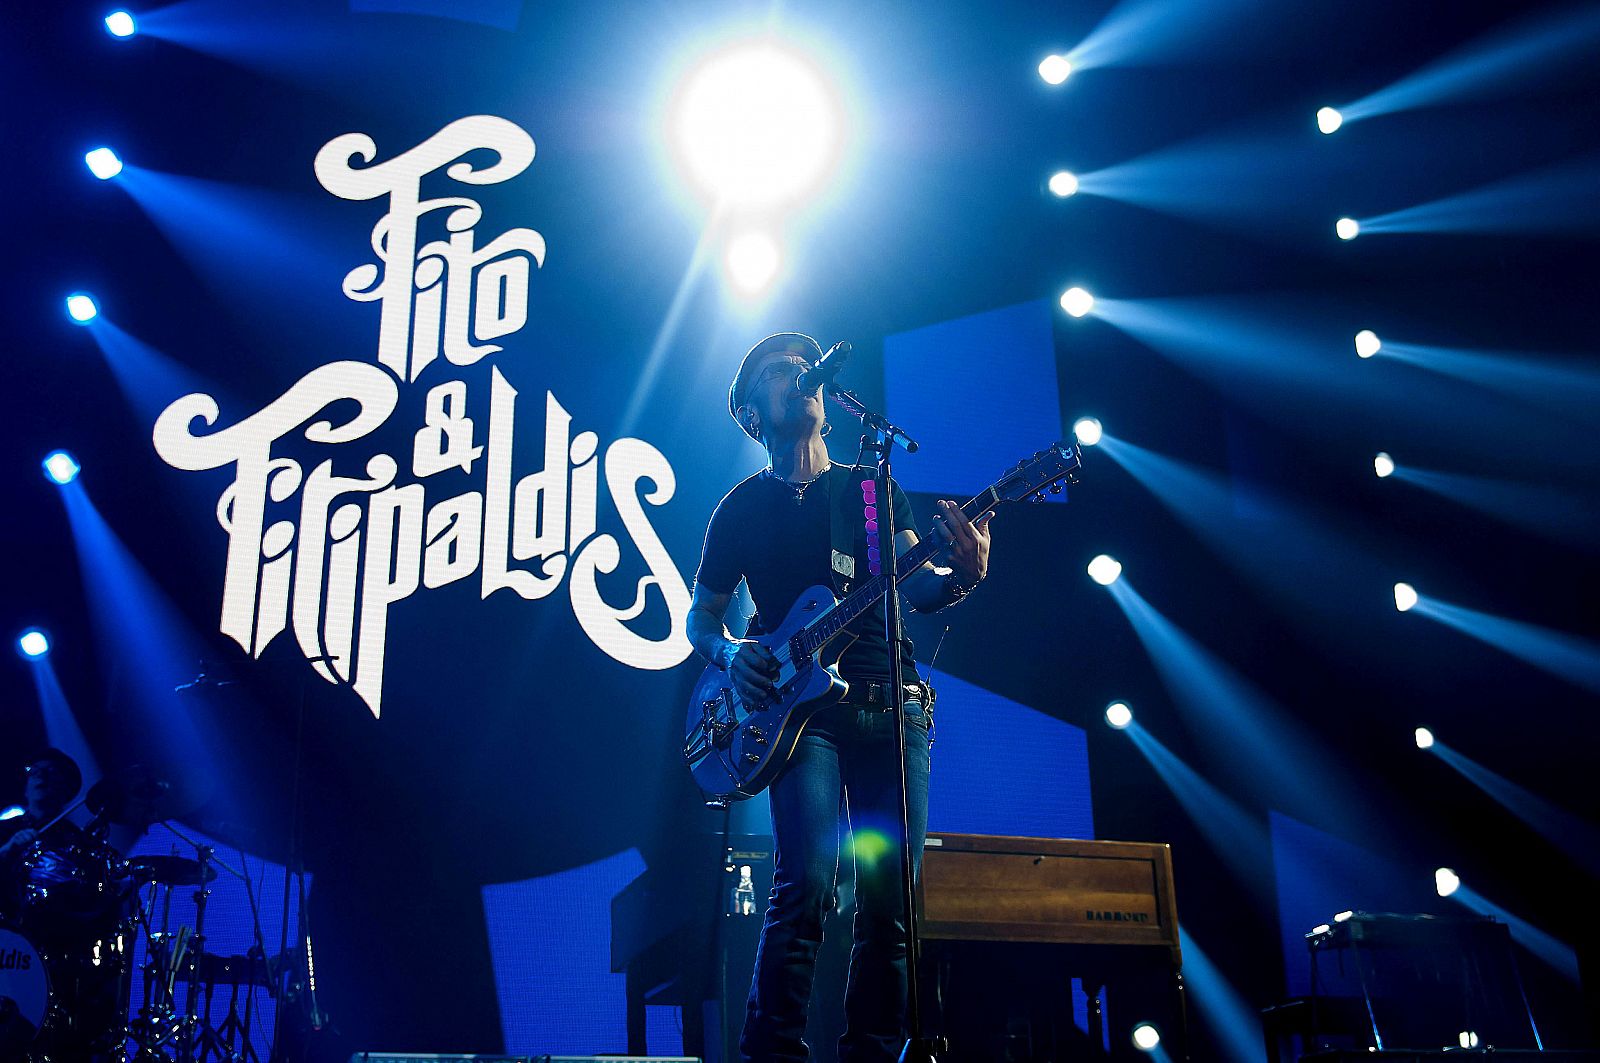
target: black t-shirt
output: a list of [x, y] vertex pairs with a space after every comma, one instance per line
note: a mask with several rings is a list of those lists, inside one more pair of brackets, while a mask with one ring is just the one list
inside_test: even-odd
[[[749, 634], [765, 634], [778, 626], [802, 592], [813, 585], [834, 586], [832, 559], [832, 507], [839, 507], [854, 535], [855, 587], [871, 578], [861, 480], [871, 477], [871, 469], [835, 463], [807, 489], [798, 505], [792, 488], [762, 471], [737, 484], [718, 505], [709, 523], [696, 582], [717, 593], [732, 594], [742, 578], [758, 611]], [[847, 679], [886, 679], [889, 673], [883, 601], [879, 602], [838, 637], [858, 636], [845, 650], [838, 670]], [[892, 483], [895, 529], [916, 531], [915, 520], [904, 492]], [[908, 679], [913, 678], [911, 642], [902, 638], [903, 668]]]

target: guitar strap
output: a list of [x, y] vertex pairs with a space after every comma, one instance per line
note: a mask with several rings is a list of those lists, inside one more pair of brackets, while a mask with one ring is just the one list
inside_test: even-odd
[[[844, 491], [841, 499], [831, 493], [832, 480], [829, 481], [830, 494], [829, 498], [831, 525], [831, 572], [834, 591], [841, 599], [857, 585], [857, 560], [854, 552], [857, 529], [863, 526], [865, 521], [862, 484], [875, 480], [875, 471], [870, 467], [855, 467], [849, 479], [852, 490]], [[900, 638], [904, 639], [904, 627], [902, 621]]]
[[[854, 588], [856, 579], [856, 560], [854, 552], [856, 523], [852, 500], [860, 496], [858, 492], [844, 491], [842, 499], [832, 492], [833, 477], [828, 477], [827, 487], [830, 518], [831, 575], [833, 588], [838, 597], [843, 598]], [[860, 477], [853, 472], [849, 483], [858, 484]]]

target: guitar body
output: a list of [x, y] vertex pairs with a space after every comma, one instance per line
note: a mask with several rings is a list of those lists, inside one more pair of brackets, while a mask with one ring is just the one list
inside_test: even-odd
[[[697, 684], [687, 710], [684, 755], [694, 779], [713, 802], [724, 804], [758, 795], [781, 772], [810, 719], [820, 710], [841, 701], [850, 688], [837, 672], [837, 661], [856, 636], [849, 628], [886, 594], [891, 574], [875, 573], [839, 601], [829, 586], [817, 585], [803, 592], [773, 633], [755, 639], [772, 653], [780, 667], [775, 693], [757, 703], [745, 703], [727, 674], [714, 666], [707, 668]], [[1082, 457], [1077, 444], [1060, 441], [1020, 462], [960, 509], [970, 521], [1004, 503], [1035, 502], [1075, 481]], [[932, 541], [922, 541], [896, 560], [894, 579], [903, 579], [933, 559], [939, 548]]]
[[[747, 703], [738, 693], [729, 675], [713, 664], [704, 671], [687, 706], [685, 756], [697, 784], [712, 798], [740, 801], [757, 795], [770, 784], [786, 762], [810, 718], [818, 711], [842, 700], [849, 686], [837, 673], [836, 662], [843, 649], [833, 653], [831, 645], [813, 654], [794, 655], [791, 639], [838, 604], [832, 589], [818, 584], [801, 594], [783, 621], [772, 633], [753, 638], [776, 656], [780, 665], [775, 694], [759, 703]], [[826, 665], [818, 659], [824, 653], [830, 660]]]

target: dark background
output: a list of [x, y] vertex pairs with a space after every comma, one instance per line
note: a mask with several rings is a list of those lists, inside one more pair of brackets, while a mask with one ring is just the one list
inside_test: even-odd
[[[1593, 906], [1594, 884], [1573, 859], [1410, 742], [1424, 722], [1454, 748], [1592, 822], [1593, 693], [1392, 605], [1390, 585], [1404, 578], [1441, 600], [1595, 639], [1596, 413], [1580, 389], [1508, 394], [1349, 351], [1358, 327], [1446, 348], [1535, 353], [1594, 379], [1595, 199], [1541, 193], [1504, 209], [1487, 231], [1331, 236], [1335, 216], [1367, 217], [1568, 162], [1592, 168], [1599, 111], [1593, 68], [1538, 52], [1432, 107], [1315, 133], [1315, 108], [1367, 94], [1459, 49], [1545, 16], [1583, 22], [1575, 5], [1464, 3], [1157, 4], [1110, 64], [1048, 89], [1033, 67], [1088, 35], [1111, 5], [694, 4], [485, 4], [453, 19], [340, 4], [187, 1], [149, 22], [186, 41], [108, 38], [97, 7], [68, 1], [28, 13], [1, 43], [12, 245], [4, 302], [10, 402], [4, 424], [7, 577], [0, 630], [49, 629], [56, 673], [104, 768], [166, 755], [206, 797], [203, 825], [270, 855], [283, 853], [290, 739], [304, 685], [309, 861], [319, 875], [329, 1003], [353, 1037], [382, 1031], [385, 1046], [493, 1050], [499, 1037], [479, 887], [561, 870], [634, 846], [653, 864], [671, 861], [675, 838], [710, 826], [671, 750], [694, 663], [664, 674], [623, 669], [581, 636], [562, 591], [541, 602], [478, 597], [476, 579], [417, 595], [392, 611], [385, 717], [307, 675], [285, 633], [240, 685], [177, 702], [150, 697], [169, 677], [136, 674], [95, 633], [107, 592], [88, 580], [40, 456], [65, 445], [84, 463], [83, 488], [183, 621], [174, 660], [244, 663], [215, 629], [224, 541], [211, 512], [225, 473], [178, 473], [148, 446], [153, 414], [178, 394], [156, 379], [129, 402], [93, 339], [60, 313], [67, 291], [94, 291], [107, 320], [160, 352], [237, 419], [327, 360], [370, 357], [377, 310], [343, 299], [337, 284], [365, 255], [377, 205], [336, 201], [315, 183], [310, 159], [334, 135], [360, 129], [386, 158], [467, 113], [503, 115], [533, 135], [539, 156], [514, 182], [478, 190], [486, 235], [525, 224], [549, 241], [525, 329], [464, 377], [480, 402], [493, 363], [520, 389], [517, 468], [538, 466], [544, 389], [605, 442], [631, 432], [661, 448], [678, 473], [677, 496], [651, 516], [687, 580], [711, 506], [760, 456], [724, 417], [725, 382], [745, 346], [780, 327], [856, 343], [851, 383], [878, 395], [877, 353], [886, 335], [1083, 286], [1117, 301], [1167, 300], [1209, 339], [1210, 353], [1173, 354], [1092, 317], [1055, 325], [1063, 417], [1093, 412], [1115, 436], [1222, 475], [1233, 507], [1209, 515], [1221, 553], [1098, 452], [1069, 506], [1007, 511], [998, 521], [989, 583], [951, 618], [939, 669], [1088, 729], [1098, 836], [1172, 841], [1184, 923], [1252, 1007], [1278, 1000], [1286, 982], [1268, 866], [1249, 882], [1206, 839], [1127, 738], [1099, 723], [1106, 701], [1128, 699], [1144, 727], [1259, 817], [1276, 808], [1428, 876], [1443, 863], [1507, 909], [1570, 942]], [[832, 67], [854, 107], [853, 148], [834, 186], [786, 222], [787, 268], [772, 299], [751, 309], [726, 293], [714, 266], [693, 281], [635, 425], [621, 424], [706, 220], [665, 159], [659, 115], [667, 85], [711, 41], [773, 20]], [[1239, 768], [1225, 724], [1179, 711], [1111, 596], [1082, 576], [1089, 556], [1114, 553], [1141, 595], [1273, 699], [1304, 738], [1277, 751], [1306, 789], [1274, 796]], [[1408, 463], [1542, 487], [1561, 500], [1558, 517], [1530, 529], [1370, 474], [1377, 449]], [[1194, 148], [1128, 177], [1148, 205], [1088, 195], [1056, 202], [1041, 185], [1059, 165], [1087, 174], [1178, 145]], [[1, 667], [7, 777], [45, 737], [26, 662]], [[79, 160], [99, 142], [171, 180], [140, 201], [88, 175]], [[1582, 1038], [1574, 988], [1540, 978], [1556, 1044]], [[210, 744], [203, 767], [166, 737], [149, 712], [192, 717]], [[395, 426], [420, 424], [420, 391], [405, 391]], [[376, 440], [400, 456], [410, 426]], [[448, 982], [396, 975], [420, 964]], [[929, 646], [946, 619], [914, 632]]]

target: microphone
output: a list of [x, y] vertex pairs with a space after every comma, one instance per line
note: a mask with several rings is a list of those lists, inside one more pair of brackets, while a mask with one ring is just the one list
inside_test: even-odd
[[831, 384], [841, 370], [851, 354], [852, 346], [848, 341], [840, 341], [830, 348], [816, 364], [797, 375], [796, 382], [797, 389], [803, 393], [813, 391], [827, 384]]

